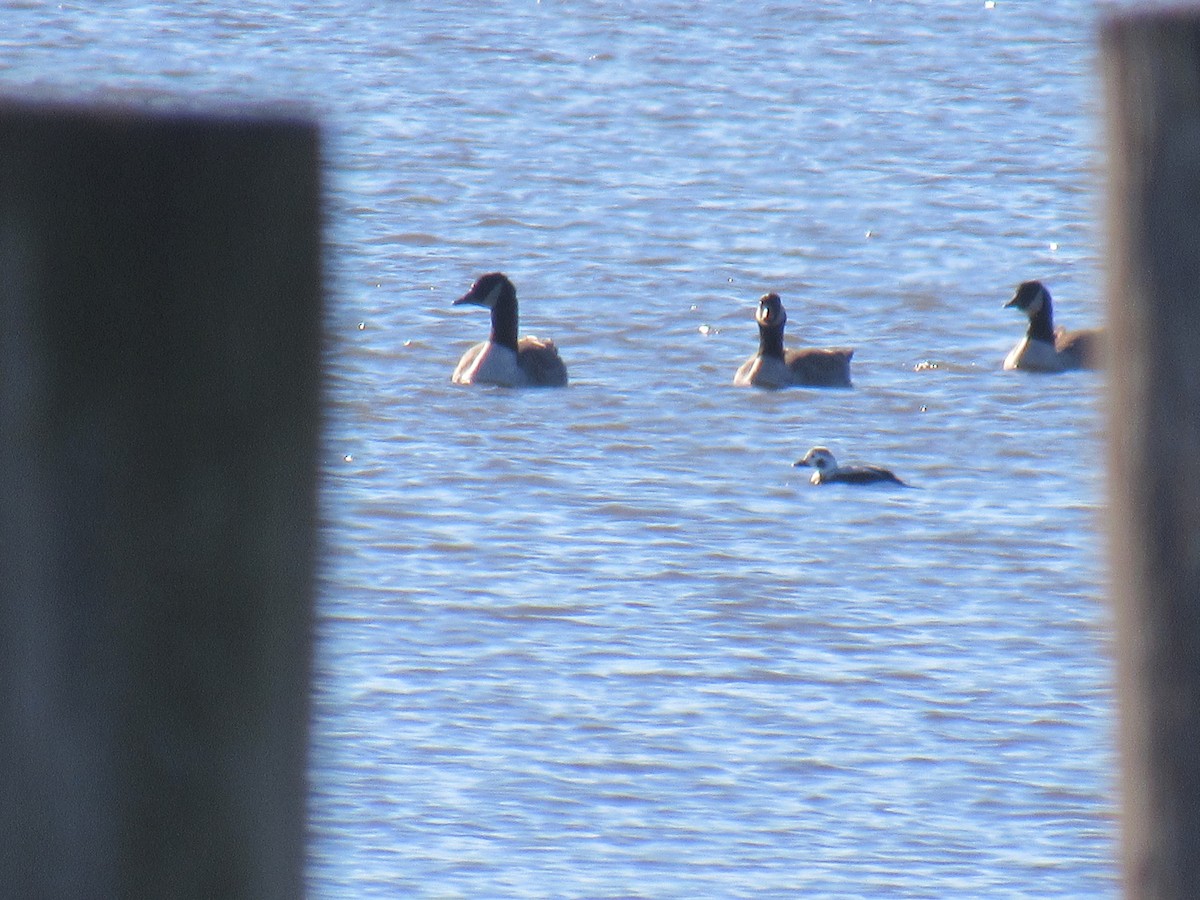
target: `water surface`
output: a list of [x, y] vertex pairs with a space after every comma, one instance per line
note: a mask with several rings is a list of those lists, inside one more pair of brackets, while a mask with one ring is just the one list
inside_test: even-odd
[[[285, 100], [320, 116], [326, 128], [330, 352], [312, 782], [309, 884], [313, 897], [1114, 897], [1112, 702], [1101, 563], [1100, 380], [1087, 372], [1046, 378], [998, 371], [1023, 324], [1004, 304], [1018, 280], [1044, 278], [1068, 326], [1100, 321], [1094, 6], [1085, 2], [737, 4], [524, 2], [484, 7], [361, 2], [152, 5], [125, 1], [94, 7], [4, 2], [0, 86], [7, 93], [116, 99], [155, 108]], [[567, 390], [519, 392], [451, 386], [453, 363], [488, 328], [482, 311], [449, 307], [476, 275], [501, 268], [518, 284], [524, 330], [555, 338], [572, 372]], [[791, 344], [855, 346], [854, 390], [764, 393], [731, 387], [732, 372], [755, 349], [754, 301], [770, 289], [787, 303]], [[789, 463], [818, 442], [845, 457], [887, 464], [917, 487], [903, 491], [815, 488]]]

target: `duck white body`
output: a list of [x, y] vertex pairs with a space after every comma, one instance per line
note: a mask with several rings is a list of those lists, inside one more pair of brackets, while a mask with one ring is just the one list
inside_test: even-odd
[[488, 341], [476, 344], [464, 353], [452, 375], [452, 382], [465, 385], [488, 384], [506, 387], [541, 387], [564, 386], [568, 383], [567, 369], [552, 341], [529, 336], [517, 340], [518, 314], [515, 288], [506, 276], [498, 272], [481, 276], [464, 296], [455, 301], [453, 305], [468, 304], [482, 306], [491, 310], [491, 333]]
[[759, 328], [760, 343], [758, 352], [742, 364], [734, 375], [733, 383], [737, 386], [752, 386], [776, 389], [791, 386], [826, 387], [851, 387], [850, 361], [854, 351], [848, 348], [820, 348], [783, 350], [783, 335], [787, 317], [779, 295], [769, 293], [760, 298], [756, 318]]
[[798, 467], [811, 467], [815, 470], [810, 480], [812, 484], [817, 485], [832, 483], [859, 484], [890, 484], [908, 486], [887, 468], [871, 465], [859, 465], [839, 466], [834, 456], [827, 448], [819, 446], [811, 448], [804, 457], [792, 464]]
[[1099, 329], [1087, 329], [1069, 332], [1062, 328], [1055, 329], [1053, 323], [1052, 300], [1049, 292], [1040, 281], [1027, 281], [1019, 285], [1013, 297], [1004, 307], [1020, 309], [1030, 319], [1027, 333], [1012, 349], [1003, 361], [1003, 370], [1022, 370], [1051, 373], [1075, 370], [1100, 368], [1103, 337]]

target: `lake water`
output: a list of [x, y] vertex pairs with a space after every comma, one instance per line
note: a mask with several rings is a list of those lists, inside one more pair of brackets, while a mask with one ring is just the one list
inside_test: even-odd
[[[310, 895], [325, 898], [1099, 897], [1116, 895], [1113, 712], [1102, 542], [1101, 378], [1087, 372], [1045, 378], [999, 371], [1024, 322], [1002, 306], [1019, 280], [1044, 278], [1067, 326], [1099, 323], [1102, 245], [1096, 9], [1091, 2], [768, 2], [760, 4], [517, 2], [498, 4], [213, 2], [69, 4], [0, 0], [0, 91], [172, 107], [284, 100], [322, 117], [328, 166], [329, 386], [312, 767]], [[477, 275], [501, 268], [517, 283], [524, 331], [554, 337], [571, 371], [567, 390], [521, 392], [450, 385], [458, 355], [487, 334], [486, 312], [449, 306]], [[734, 389], [732, 372], [756, 348], [755, 300], [777, 290], [788, 308], [790, 344], [855, 346], [852, 391]], [[896, 469], [913, 490], [814, 488], [791, 462], [814, 444]]]

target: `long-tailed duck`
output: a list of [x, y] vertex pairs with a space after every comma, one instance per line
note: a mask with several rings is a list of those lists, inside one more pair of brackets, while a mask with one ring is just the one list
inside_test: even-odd
[[816, 469], [810, 479], [812, 484], [817, 485], [832, 483], [859, 484], [890, 484], [907, 485], [892, 472], [885, 468], [873, 465], [855, 465], [839, 466], [831, 451], [821, 445], [810, 449], [805, 456], [792, 465], [810, 467]]

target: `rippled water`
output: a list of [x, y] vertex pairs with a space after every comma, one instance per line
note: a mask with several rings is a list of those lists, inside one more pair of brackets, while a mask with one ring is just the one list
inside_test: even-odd
[[[283, 3], [108, 4], [90, 8], [1, 1], [0, 89], [168, 106], [284, 99], [322, 116], [327, 138], [330, 416], [326, 446], [309, 890], [318, 897], [1115, 896], [1110, 680], [1102, 589], [1099, 379], [1085, 372], [1053, 378], [998, 371], [1022, 324], [1003, 304], [1019, 279], [1045, 278], [1069, 326], [1100, 320], [1094, 14], [1092, 4], [836, 2], [742, 4], [525, 2], [474, 8], [341, 1], [312, 8]], [[466, 389], [448, 383], [458, 354], [487, 333], [486, 314], [449, 306], [478, 273], [507, 270], [521, 297], [523, 329], [555, 338], [572, 372], [566, 391]], [[763, 393], [731, 387], [732, 372], [755, 348], [754, 301], [766, 289], [783, 294], [791, 343], [854, 345], [854, 390]], [[917, 487], [903, 491], [813, 488], [790, 463], [814, 443], [894, 468]]]

